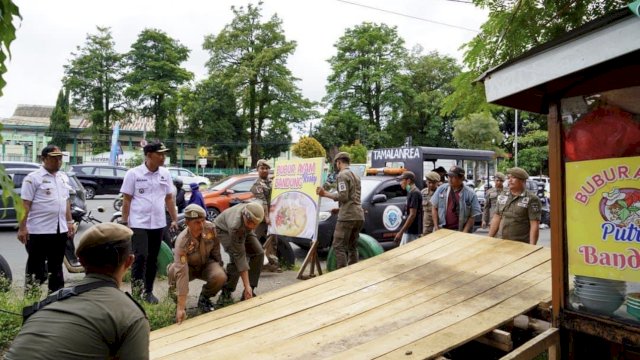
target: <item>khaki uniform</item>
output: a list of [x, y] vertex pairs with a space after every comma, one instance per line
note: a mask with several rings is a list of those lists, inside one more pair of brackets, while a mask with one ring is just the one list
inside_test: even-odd
[[361, 205], [361, 179], [348, 168], [341, 170], [337, 177], [336, 185], [338, 192], [339, 211], [335, 231], [334, 229], [333, 245], [336, 256], [337, 268], [341, 268], [358, 262], [357, 239], [364, 222], [364, 212]]
[[486, 224], [490, 224], [491, 220], [495, 214], [497, 209], [497, 200], [499, 195], [504, 191], [503, 188], [499, 189], [494, 187], [490, 189], [486, 192], [485, 199], [485, 204], [483, 212], [483, 220]]
[[214, 221], [217, 233], [217, 237], [227, 253], [230, 255], [230, 262], [226, 268], [228, 278], [224, 288], [232, 292], [235, 290], [239, 277], [239, 273], [243, 271], [249, 271], [249, 276], [250, 284], [253, 288], [257, 287], [264, 260], [264, 252], [254, 232], [245, 228], [243, 220], [243, 212], [248, 204], [239, 204], [221, 213]]
[[[20, 332], [13, 341], [5, 359], [103, 359], [110, 358], [133, 359], [149, 359], [149, 323], [144, 313], [127, 294], [114, 287], [100, 287], [49, 305], [36, 312], [24, 323]], [[111, 277], [98, 274], [88, 274], [78, 285], [102, 280], [116, 282]]]
[[501, 216], [501, 218], [499, 230], [501, 234], [501, 238], [529, 243], [530, 220], [540, 221], [541, 217], [541, 204], [539, 198], [534, 194], [527, 191], [517, 196], [513, 196], [508, 190], [498, 195], [497, 200], [498, 205], [496, 214]]
[[425, 235], [429, 234], [433, 232], [434, 224], [432, 213], [432, 208], [433, 206], [430, 200], [433, 195], [436, 191], [430, 191], [427, 186], [421, 191], [422, 195], [423, 222], [423, 229], [422, 234]]
[[168, 266], [168, 273], [169, 283], [171, 287], [175, 286], [177, 296], [188, 295], [189, 291], [189, 282], [194, 279], [200, 279], [206, 281], [202, 288], [202, 294], [207, 298], [213, 297], [222, 287], [226, 281], [227, 277], [222, 267], [223, 263], [220, 250], [220, 242], [216, 236], [215, 227], [212, 223], [206, 221], [203, 231], [199, 238], [194, 238], [189, 232], [188, 228], [184, 229], [178, 236], [175, 244], [174, 257], [174, 262]]
[[[258, 178], [251, 188], [250, 190], [253, 194], [256, 200], [258, 200], [263, 206], [265, 216], [265, 220], [268, 216], [270, 207], [271, 207], [271, 203], [272, 181], [268, 179], [264, 179]], [[266, 254], [270, 264], [277, 265], [277, 242], [275, 238], [269, 242], [270, 246], [265, 248]], [[267, 238], [268, 227], [266, 221], [262, 221], [254, 231], [258, 239]]]

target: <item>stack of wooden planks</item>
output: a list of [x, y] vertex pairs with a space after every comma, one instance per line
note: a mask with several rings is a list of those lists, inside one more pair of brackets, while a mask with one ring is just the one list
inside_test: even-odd
[[440, 230], [407, 245], [343, 269], [261, 295], [256, 298], [187, 320], [181, 325], [175, 325], [154, 331], [151, 335], [150, 354], [152, 358], [182, 358], [186, 359], [215, 358], [226, 359], [244, 357], [267, 359], [295, 358], [300, 359], [332, 358], [339, 359], [401, 358], [406, 359], [435, 357], [476, 338], [528, 311], [551, 297], [551, 276], [550, 253], [548, 249], [516, 242], [445, 230]]

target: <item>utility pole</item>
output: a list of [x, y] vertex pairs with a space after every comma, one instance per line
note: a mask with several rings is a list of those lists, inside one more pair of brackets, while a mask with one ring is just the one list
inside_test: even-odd
[[515, 154], [515, 165], [517, 168], [518, 164], [518, 110], [515, 110], [515, 140], [514, 144]]

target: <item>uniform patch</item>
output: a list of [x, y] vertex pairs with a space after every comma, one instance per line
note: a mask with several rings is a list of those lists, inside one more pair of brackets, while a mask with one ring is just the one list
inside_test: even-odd
[[183, 264], [187, 262], [187, 257], [184, 255], [183, 254], [180, 258], [180, 262], [183, 263]]
[[338, 185], [338, 191], [342, 192], [347, 190], [347, 188], [345, 182], [339, 182]]
[[540, 210], [539, 206], [534, 204], [532, 206], [532, 211], [537, 212], [541, 211]]
[[524, 204], [528, 204], [530, 199], [529, 197], [524, 197], [521, 202]]
[[498, 200], [497, 200], [499, 204], [506, 204], [508, 197], [504, 195], [500, 195], [499, 197], [498, 195]]
[[144, 192], [144, 189], [142, 188], [140, 188], [138, 192], [141, 194], [145, 193]]
[[523, 202], [519, 202], [518, 201], [517, 206], [525, 208], [528, 208], [528, 202], [527, 202], [521, 201]]

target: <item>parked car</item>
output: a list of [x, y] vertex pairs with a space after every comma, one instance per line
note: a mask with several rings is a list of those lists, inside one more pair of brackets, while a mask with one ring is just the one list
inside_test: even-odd
[[[395, 235], [404, 222], [403, 216], [406, 206], [406, 193], [395, 178], [390, 176], [366, 176], [361, 179], [361, 200], [365, 215], [365, 222], [361, 232], [369, 235], [376, 239], [381, 245], [386, 250], [396, 247], [394, 240]], [[330, 210], [338, 208], [338, 203], [328, 198], [321, 198], [318, 232], [318, 248], [323, 249], [330, 247], [337, 219], [337, 213]], [[281, 236], [302, 248], [308, 249], [311, 243], [311, 239], [306, 239]]]
[[235, 175], [227, 178], [208, 190], [203, 192], [207, 214], [207, 218], [210, 222], [217, 217], [221, 212], [238, 203], [252, 199], [254, 195], [249, 191], [259, 176], [256, 174], [249, 174], [245, 175]]
[[37, 169], [42, 165], [37, 163], [31, 162], [9, 161], [2, 161], [1, 160], [0, 165], [3, 165], [5, 169], [6, 169], [13, 168], [11, 169], [24, 168]]
[[[84, 188], [79, 180], [73, 172], [65, 172], [69, 178], [72, 189], [69, 190], [72, 209], [74, 206], [85, 210], [87, 209], [86, 202], [86, 196]], [[11, 198], [6, 204], [0, 197], [0, 226], [17, 226], [18, 222], [14, 203]], [[28, 174], [35, 170], [32, 168], [6, 168], [5, 173], [12, 179], [14, 187], [13, 191], [20, 195], [23, 181]]]
[[167, 167], [173, 179], [180, 179], [183, 183], [183, 189], [186, 191], [190, 191], [190, 183], [196, 183], [200, 185], [203, 185], [208, 188], [211, 184], [211, 182], [208, 178], [194, 174], [194, 173], [187, 169], [176, 167]]
[[123, 183], [124, 177], [128, 169], [124, 167], [98, 164], [93, 165], [89, 164], [84, 165], [74, 165], [71, 167], [86, 190], [86, 199], [93, 199], [95, 195], [112, 194], [118, 194]]

